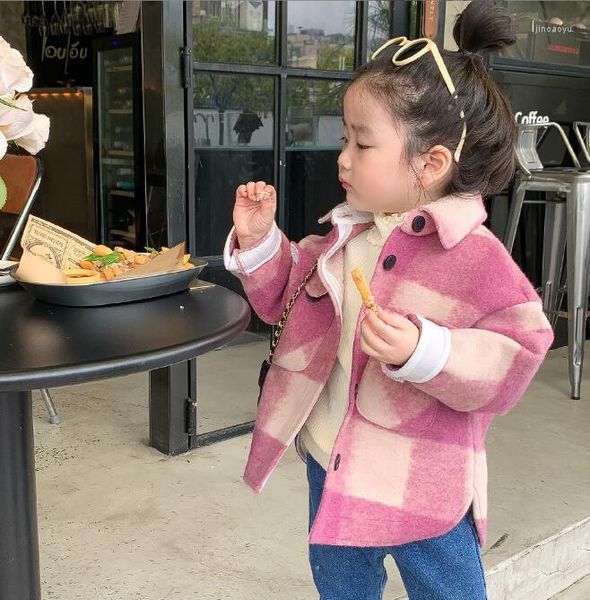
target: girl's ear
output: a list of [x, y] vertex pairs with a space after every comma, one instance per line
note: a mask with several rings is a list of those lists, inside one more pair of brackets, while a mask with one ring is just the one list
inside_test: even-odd
[[453, 157], [449, 149], [441, 145], [436, 145], [421, 155], [418, 159], [420, 181], [423, 186], [428, 189], [436, 188], [442, 185], [446, 180], [450, 174], [453, 163]]

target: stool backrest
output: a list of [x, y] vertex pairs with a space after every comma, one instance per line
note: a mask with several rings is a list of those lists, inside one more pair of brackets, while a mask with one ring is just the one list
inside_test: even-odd
[[26, 155], [13, 155], [7, 154], [0, 161], [0, 174], [7, 187], [7, 201], [0, 213], [4, 217], [12, 218], [9, 225], [10, 232], [5, 242], [1, 239], [0, 243], [5, 243], [0, 255], [0, 259], [7, 260], [13, 251], [25, 225], [41, 182], [42, 172], [42, 164], [39, 158]]
[[[577, 139], [579, 143], [582, 154], [587, 164], [590, 165], [590, 122], [576, 121], [573, 124], [573, 128]], [[581, 129], [583, 132], [582, 134]]]
[[524, 173], [529, 173], [533, 170], [538, 170], [543, 169], [543, 165], [539, 157], [537, 150], [537, 135], [539, 127], [535, 125], [525, 124], [519, 124], [518, 127], [516, 149], [515, 147], [518, 166]]
[[550, 127], [555, 128], [559, 134], [573, 163], [574, 167], [580, 168], [580, 163], [561, 125], [555, 122], [548, 122], [541, 124], [518, 124], [517, 141], [515, 151], [519, 169], [529, 176], [531, 176], [531, 170], [543, 170], [543, 165], [539, 157], [537, 149], [537, 138], [538, 132], [541, 128], [545, 130]]

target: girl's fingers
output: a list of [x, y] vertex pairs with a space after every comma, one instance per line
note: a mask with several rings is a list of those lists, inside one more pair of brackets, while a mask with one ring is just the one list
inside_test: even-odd
[[264, 189], [262, 191], [263, 195], [266, 194], [269, 199], [273, 201], [276, 201], [276, 192], [273, 186], [269, 184], [265, 185]]
[[401, 328], [407, 327], [408, 319], [400, 314], [385, 310], [378, 306], [378, 315], [382, 321], [389, 325], [396, 327]]
[[361, 329], [362, 335], [366, 344], [376, 354], [382, 356], [386, 356], [390, 350], [390, 345], [378, 335], [372, 331], [370, 324], [365, 321], [362, 322]]
[[254, 201], [255, 199], [255, 186], [256, 186], [255, 182], [249, 181], [246, 185], [247, 190], [247, 194], [250, 200]]
[[265, 191], [266, 185], [267, 184], [263, 181], [257, 181], [255, 185], [255, 194], [259, 194]]
[[369, 324], [371, 329], [386, 342], [391, 345], [395, 344], [396, 340], [396, 330], [392, 326], [385, 322], [377, 315], [372, 311], [367, 309], [365, 312], [365, 319]]
[[247, 197], [247, 188], [245, 184], [240, 184], [242, 185], [239, 185], [236, 191], [236, 196], [240, 196]]

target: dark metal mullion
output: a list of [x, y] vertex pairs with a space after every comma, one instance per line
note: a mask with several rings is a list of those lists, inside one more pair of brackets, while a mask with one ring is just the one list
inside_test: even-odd
[[287, 75], [284, 70], [287, 65], [288, 58], [287, 33], [287, 2], [276, 2], [276, 30], [278, 39], [277, 50], [278, 77], [275, 83], [275, 116], [274, 163], [275, 180], [278, 191], [278, 225], [284, 231], [288, 231], [288, 212], [286, 204], [286, 139], [287, 111]]
[[218, 63], [212, 63], [197, 61], [193, 61], [193, 70], [197, 71], [237, 74], [269, 76], [275, 76], [284, 75], [291, 77], [318, 79], [347, 79], [352, 77], [352, 71], [323, 70], [317, 69], [307, 69], [291, 67], [265, 66], [245, 65]]
[[368, 17], [369, 3], [365, 1], [356, 1], [355, 22], [355, 41], [354, 64], [355, 69], [365, 63], [367, 58]]
[[[194, 122], [193, 118], [194, 110], [194, 71], [185, 72], [185, 101], [186, 161], [187, 195], [187, 233], [188, 251], [194, 256], [197, 250], [196, 203], [195, 186], [196, 188], [195, 173]], [[193, 42], [192, 13], [192, 1], [184, 2], [184, 37], [185, 51], [190, 53], [188, 57], [192, 56]]]
[[[187, 172], [185, 162], [187, 155], [185, 122], [179, 118], [166, 119], [167, 113], [176, 115], [185, 114], [187, 110], [180, 51], [185, 43], [185, 8], [182, 3], [170, 2], [147, 2], [142, 5], [141, 22], [143, 49], [143, 89], [152, 91], [151, 95], [144, 95], [144, 103], [147, 126], [145, 133], [145, 157], [147, 184], [155, 187], [166, 200], [167, 245], [172, 245], [185, 239], [187, 228], [186, 216], [187, 200], [186, 178]], [[172, 455], [187, 451], [190, 447], [191, 439], [187, 431], [187, 403], [194, 398], [194, 389], [190, 382], [194, 361], [186, 361], [167, 367], [150, 371], [149, 405], [150, 419], [150, 445], [164, 453]]]
[[410, 36], [410, 18], [411, 10], [410, 12], [411, 4], [406, 0], [395, 0], [390, 3], [391, 8], [390, 31], [390, 38], [398, 36]]
[[536, 63], [506, 59], [490, 53], [488, 56], [489, 65], [490, 69], [518, 72], [530, 74], [558, 75], [562, 76], [583, 77], [587, 78], [590, 74], [590, 67], [578, 65], [564, 65], [548, 63]]
[[[186, 238], [188, 246], [188, 251], [192, 256], [196, 256], [197, 248], [196, 199], [194, 132], [194, 71], [187, 69], [185, 64], [185, 152], [186, 194]], [[197, 367], [197, 358], [187, 362], [187, 398], [186, 413], [188, 448], [191, 449], [197, 446], [197, 426], [198, 420], [197, 406], [198, 390]], [[184, 41], [184, 51], [187, 56], [183, 58], [190, 66], [193, 47], [192, 0], [184, 3], [184, 29], [183, 33]]]

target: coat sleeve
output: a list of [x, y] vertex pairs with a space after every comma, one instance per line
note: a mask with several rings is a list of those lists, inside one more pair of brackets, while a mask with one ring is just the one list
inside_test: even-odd
[[320, 252], [322, 236], [313, 235], [305, 238], [298, 243], [290, 242], [275, 222], [270, 232], [255, 245], [243, 250], [239, 248], [235, 228], [231, 229], [224, 247], [224, 267], [239, 278], [250, 303], [257, 315], [266, 323], [273, 324], [278, 322], [289, 299], [311, 268]]
[[499, 414], [505, 414], [520, 400], [543, 361], [554, 339], [554, 333], [542, 309], [542, 305], [536, 293], [532, 289], [518, 303], [503, 307], [483, 317], [470, 328], [446, 328], [414, 314], [407, 315], [421, 330], [420, 341], [412, 357], [401, 367], [382, 365], [383, 370], [388, 377], [399, 381], [408, 381], [456, 411], [476, 411]]

